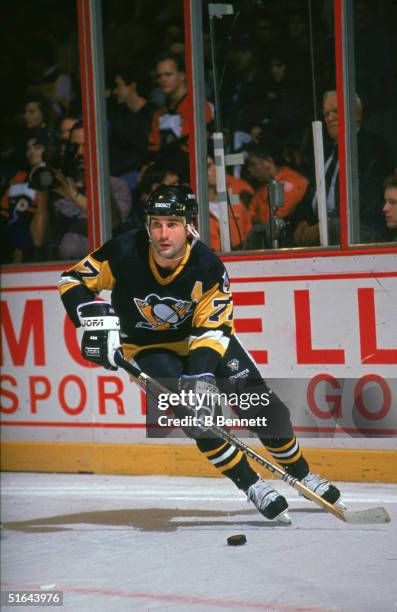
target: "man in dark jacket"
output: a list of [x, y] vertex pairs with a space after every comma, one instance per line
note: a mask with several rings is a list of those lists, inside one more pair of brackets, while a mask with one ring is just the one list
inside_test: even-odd
[[[368, 131], [362, 127], [363, 111], [360, 99], [356, 95], [356, 111], [358, 178], [360, 230], [360, 242], [367, 243], [382, 240], [383, 222], [379, 207], [379, 202], [382, 196], [382, 183], [384, 179], [392, 170], [392, 157], [387, 144], [381, 137], [374, 133]], [[337, 91], [327, 91], [323, 97], [323, 113], [329, 139], [325, 146], [325, 175], [328, 224], [330, 244], [340, 244], [339, 175]], [[295, 246], [312, 246], [320, 244], [316, 190], [315, 182], [312, 180], [304, 200], [297, 208], [294, 218], [293, 242]]]

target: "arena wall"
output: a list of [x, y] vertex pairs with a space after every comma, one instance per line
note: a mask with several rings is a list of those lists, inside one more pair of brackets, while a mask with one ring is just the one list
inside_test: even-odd
[[[229, 258], [225, 261], [231, 279], [235, 302], [236, 330], [243, 344], [256, 360], [264, 376], [290, 407], [296, 431], [313, 466], [330, 478], [340, 480], [397, 482], [397, 255], [386, 254], [265, 260]], [[144, 395], [125, 373], [106, 371], [82, 360], [79, 349], [79, 333], [67, 318], [57, 293], [57, 284], [61, 268], [6, 269], [3, 275], [1, 306], [2, 343], [0, 389], [2, 432], [2, 470], [218, 476], [217, 471], [201, 459], [191, 441], [171, 436], [157, 439], [146, 439]], [[259, 451], [256, 437], [247, 442]]]

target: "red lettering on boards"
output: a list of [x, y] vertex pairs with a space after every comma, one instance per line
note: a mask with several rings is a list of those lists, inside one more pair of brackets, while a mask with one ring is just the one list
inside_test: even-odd
[[[48, 378], [44, 376], [29, 376], [29, 390], [31, 411], [32, 415], [37, 413], [37, 400], [43, 400], [47, 399], [50, 395], [51, 391], [51, 384]], [[45, 389], [40, 392], [36, 389], [38, 384], [43, 385]]]
[[332, 405], [331, 409], [322, 410], [318, 405], [315, 396], [318, 385], [322, 382], [327, 382], [335, 389], [341, 390], [341, 386], [338, 380], [332, 376], [327, 374], [320, 374], [313, 377], [309, 382], [307, 389], [307, 400], [310, 409], [314, 415], [322, 419], [337, 418], [341, 418], [341, 396], [332, 394], [333, 395], [325, 394], [325, 401]]
[[[112, 400], [116, 405], [118, 415], [125, 415], [124, 407], [122, 398], [120, 396], [124, 389], [123, 382], [121, 378], [113, 376], [99, 376], [97, 380], [98, 386], [99, 414], [104, 415], [106, 414], [106, 400]], [[112, 390], [107, 390], [105, 386], [112, 383], [116, 388]]]
[[0, 397], [3, 396], [11, 401], [11, 406], [4, 406], [2, 401], [0, 407], [0, 412], [4, 414], [11, 414], [17, 411], [19, 404], [18, 396], [13, 392], [3, 388], [2, 385], [3, 381], [8, 382], [14, 387], [17, 387], [17, 383], [16, 379], [12, 376], [8, 375], [0, 375]]
[[[20, 331], [20, 335], [18, 340], [15, 332], [9, 308], [7, 302], [3, 301], [0, 302], [0, 322], [4, 337], [7, 341], [11, 356], [12, 363], [16, 366], [25, 365], [26, 356], [28, 349], [30, 338], [33, 335], [33, 343], [34, 363], [37, 367], [45, 365], [45, 350], [44, 335], [43, 312], [43, 300], [27, 300], [25, 306]], [[0, 365], [4, 364], [2, 345], [0, 347]]]
[[343, 349], [317, 349], [313, 348], [312, 341], [311, 323], [310, 300], [309, 290], [294, 290], [295, 308], [296, 332], [296, 355], [298, 364], [345, 364], [345, 353]]
[[358, 293], [359, 327], [360, 331], [361, 359], [363, 364], [397, 364], [397, 349], [386, 349], [378, 348], [377, 344], [376, 329], [376, 320], [375, 309], [374, 288], [359, 288]]
[[[84, 409], [86, 405], [87, 399], [87, 394], [85, 386], [81, 378], [75, 375], [68, 375], [63, 378], [60, 383], [58, 390], [58, 397], [60, 404], [62, 408], [67, 414], [75, 416], [81, 413]], [[78, 388], [80, 395], [80, 399], [76, 406], [71, 406], [67, 403], [66, 398], [66, 393], [67, 387], [70, 383], [74, 383]]]
[[[392, 399], [390, 388], [386, 381], [381, 376], [374, 374], [368, 374], [359, 379], [357, 382], [354, 393], [355, 404], [358, 410], [364, 418], [374, 421], [383, 419], [388, 413], [391, 407]], [[379, 385], [383, 395], [383, 402], [381, 408], [375, 412], [367, 409], [363, 398], [365, 386], [370, 382], [374, 382]]]

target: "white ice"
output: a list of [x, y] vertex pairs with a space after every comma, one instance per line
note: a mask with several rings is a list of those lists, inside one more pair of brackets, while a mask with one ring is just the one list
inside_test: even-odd
[[[3, 473], [1, 482], [2, 504], [2, 590], [30, 590], [51, 589], [64, 591], [64, 612], [174, 611], [257, 610], [292, 612], [336, 611], [355, 612], [393, 612], [397, 603], [397, 485], [340, 483], [345, 504], [352, 510], [382, 505], [388, 509], [393, 522], [382, 525], [348, 525], [301, 498], [287, 484], [272, 481], [290, 502], [291, 527], [266, 521], [227, 478], [145, 477], [96, 475]], [[247, 544], [237, 547], [227, 546], [227, 536], [239, 533], [246, 534]], [[29, 606], [19, 609], [35, 611], [42, 608]]]

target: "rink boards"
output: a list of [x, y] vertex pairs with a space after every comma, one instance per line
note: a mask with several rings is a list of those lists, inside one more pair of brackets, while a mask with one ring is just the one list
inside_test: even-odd
[[[397, 482], [397, 382], [397, 254], [386, 253], [373, 255], [318, 257], [289, 259], [229, 258], [225, 260], [234, 293], [236, 330], [242, 343], [255, 359], [265, 377], [290, 408], [297, 433], [312, 463], [327, 466], [321, 470], [334, 479]], [[200, 459], [192, 442], [177, 438], [147, 439], [145, 429], [145, 397], [125, 373], [107, 371], [84, 362], [79, 351], [80, 331], [75, 329], [66, 317], [56, 288], [61, 268], [31, 267], [5, 270], [3, 274], [1, 305], [2, 350], [0, 384], [3, 469], [17, 470], [106, 472], [135, 474], [216, 475], [215, 470]], [[257, 448], [254, 438], [249, 444]]]

